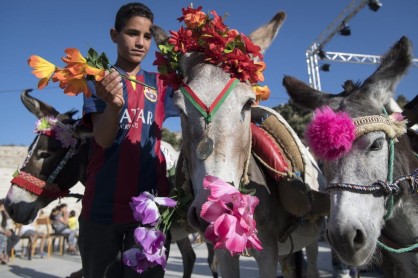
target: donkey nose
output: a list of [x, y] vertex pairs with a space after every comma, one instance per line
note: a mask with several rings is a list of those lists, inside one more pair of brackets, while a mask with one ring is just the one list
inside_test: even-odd
[[351, 223], [351, 225], [336, 227], [328, 227], [326, 231], [326, 236], [330, 243], [335, 246], [341, 246], [344, 250], [343, 244], [351, 250], [355, 252], [365, 247], [367, 240], [367, 235], [364, 229], [360, 223]]
[[365, 245], [366, 239], [367, 237], [363, 228], [362, 227], [358, 227], [351, 230], [351, 231], [349, 235], [349, 239], [351, 243], [354, 250], [356, 250], [360, 249]]

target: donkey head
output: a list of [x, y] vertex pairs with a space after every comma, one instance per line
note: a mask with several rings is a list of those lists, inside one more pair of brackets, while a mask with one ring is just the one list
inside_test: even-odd
[[[324, 173], [329, 185], [346, 185], [346, 188], [338, 187], [328, 188], [331, 202], [330, 216], [327, 231], [329, 241], [342, 260], [351, 265], [359, 265], [364, 264], [370, 260], [375, 250], [377, 241], [385, 221], [387, 195], [380, 191], [371, 194], [350, 190], [340, 190], [360, 184], [364, 190], [379, 180], [387, 182], [389, 168], [391, 136], [384, 128], [378, 128], [379, 124], [369, 124], [362, 127], [356, 124], [353, 128], [351, 148], [341, 144], [341, 148], [347, 147], [346, 152], [328, 156], [323, 154], [333, 148], [337, 148], [344, 138], [323, 133], [322, 148], [318, 148], [316, 153], [319, 158], [323, 157]], [[283, 83], [291, 99], [301, 106], [313, 109], [324, 106], [330, 107], [335, 113], [351, 118], [365, 117], [372, 122], [370, 115], [384, 115], [384, 106], [389, 115], [393, 112], [389, 104], [398, 83], [407, 70], [411, 62], [411, 43], [405, 36], [398, 41], [382, 59], [381, 64], [374, 73], [361, 84], [346, 82], [343, 92], [337, 95], [322, 93], [291, 77], [285, 77]], [[395, 165], [394, 177], [409, 174], [411, 169], [405, 158], [409, 155], [402, 151], [403, 138], [398, 138], [401, 142], [396, 144]], [[334, 134], [346, 136], [346, 130], [339, 129], [337, 122], [333, 127], [329, 118], [323, 123], [334, 129]], [[314, 149], [315, 140], [319, 138], [308, 138], [310, 145]], [[316, 117], [325, 111], [316, 111]], [[389, 121], [389, 117], [378, 118]], [[323, 129], [316, 126], [320, 133]]]
[[[6, 196], [5, 207], [12, 219], [19, 223], [30, 223], [36, 217], [38, 210], [46, 206], [56, 198], [65, 196], [69, 189], [79, 181], [84, 181], [87, 162], [88, 144], [85, 138], [91, 136], [91, 132], [72, 117], [77, 111], [71, 111], [61, 114], [49, 105], [29, 95], [30, 90], [25, 90], [21, 95], [22, 102], [29, 111], [37, 117], [40, 121], [46, 121], [50, 120], [53, 126], [46, 128], [43, 132], [38, 126], [36, 130], [38, 134], [35, 138], [30, 147], [27, 157], [19, 170], [19, 174], [13, 178], [11, 186]], [[38, 122], [41, 126], [42, 122]], [[56, 127], [60, 129], [53, 129]]]
[[[203, 181], [206, 175], [216, 176], [237, 187], [239, 186], [249, 157], [251, 138], [250, 130], [251, 108], [256, 99], [250, 84], [231, 79], [231, 75], [218, 66], [204, 62], [206, 58], [202, 52], [189, 52], [181, 57], [180, 63], [181, 71], [184, 77], [182, 86], [193, 92], [207, 108], [213, 105], [225, 90], [231, 90], [227, 96], [218, 102], [217, 110], [208, 121], [185, 93], [183, 88], [175, 92], [174, 100], [181, 113], [182, 139], [183, 137], [182, 151], [188, 171], [188, 175], [193, 185], [193, 190], [195, 198], [189, 210], [188, 218], [191, 225], [203, 232], [208, 224], [200, 218], [201, 205], [207, 200], [207, 190], [203, 190]], [[256, 45], [260, 46], [262, 52], [266, 50], [276, 35], [285, 18], [285, 14], [279, 11], [270, 22], [253, 32], [249, 37]], [[162, 34], [154, 30], [154, 34]]]

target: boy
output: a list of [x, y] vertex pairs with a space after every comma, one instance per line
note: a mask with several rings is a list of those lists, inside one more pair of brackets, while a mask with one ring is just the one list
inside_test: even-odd
[[113, 70], [101, 81], [91, 88], [94, 97], [84, 99], [84, 120], [92, 124], [94, 137], [92, 144], [88, 174], [80, 219], [80, 228], [79, 245], [82, 258], [84, 276], [88, 278], [97, 277], [164, 277], [164, 270], [159, 266], [144, 272], [140, 275], [129, 267], [123, 265], [121, 258], [122, 252], [135, 246], [133, 233], [138, 224], [134, 219], [129, 203], [132, 197], [137, 196], [144, 191], [148, 191], [159, 196], [168, 196], [168, 188], [164, 158], [160, 150], [161, 130], [164, 119], [170, 116], [178, 116], [178, 112], [173, 105], [171, 88], [164, 87], [156, 74], [147, 72], [141, 69], [141, 63], [150, 49], [152, 37], [150, 29], [153, 23], [153, 14], [149, 8], [140, 3], [130, 3], [121, 7], [116, 15], [115, 26], [110, 31], [111, 40], [117, 45], [117, 60], [114, 66], [121, 72], [154, 88], [150, 88], [121, 78], [117, 71]]

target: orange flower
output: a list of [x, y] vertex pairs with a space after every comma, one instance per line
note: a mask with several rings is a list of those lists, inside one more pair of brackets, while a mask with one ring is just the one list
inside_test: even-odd
[[66, 57], [62, 57], [63, 61], [69, 65], [67, 67], [72, 74], [73, 74], [73, 78], [81, 79], [85, 75], [93, 75], [96, 81], [101, 81], [104, 77], [105, 73], [105, 69], [99, 69], [88, 65], [87, 60], [83, 57], [78, 49], [74, 48], [65, 48]]
[[257, 71], [256, 72], [258, 79], [258, 81], [262, 82], [264, 81], [264, 77], [263, 72], [265, 70], [266, 66], [266, 64], [262, 61], [258, 62], [255, 62], [255, 63], [258, 67]]
[[38, 83], [38, 88], [41, 89], [45, 87], [48, 83], [52, 75], [55, 71], [56, 70], [56, 66], [48, 61], [39, 56], [35, 55], [32, 55], [28, 60], [28, 65], [34, 69], [32, 72], [36, 77], [40, 79]]
[[196, 29], [202, 25], [206, 22], [207, 16], [204, 12], [198, 10], [192, 13], [189, 13], [184, 16], [184, 21], [186, 26], [191, 29]]
[[[88, 97], [92, 95], [87, 85], [87, 80], [92, 80], [93, 78], [97, 81], [100, 81], [104, 78], [106, 69], [109, 69], [109, 62], [105, 54], [98, 55], [96, 51], [92, 48], [88, 51], [88, 55], [85, 57], [81, 54], [79, 50], [75, 48], [65, 48], [66, 57], [62, 57], [62, 61], [67, 65], [63, 68], [59, 68], [39, 56], [34, 55], [29, 58], [28, 62], [30, 66], [34, 68], [33, 74], [40, 79], [38, 87], [40, 89], [44, 88], [52, 77], [52, 82], [59, 82], [60, 88], [64, 89], [64, 93], [73, 96], [82, 93]], [[146, 87], [147, 85], [135, 80]], [[122, 74], [121, 74], [122, 77], [129, 78]]]
[[[67, 82], [64, 82], [60, 83], [60, 87], [64, 89], [64, 93], [68, 95], [73, 96], [80, 94], [78, 93], [83, 93], [86, 97], [90, 97], [92, 95], [89, 89], [85, 80], [86, 79], [71, 79]], [[65, 85], [65, 87], [61, 87], [61, 84]]]
[[91, 96], [91, 93], [88, 88], [87, 85], [86, 81], [84, 77], [84, 74], [75, 75], [73, 74], [74, 70], [74, 66], [69, 68], [65, 68], [56, 72], [53, 77], [53, 81], [57, 83], [59, 80], [59, 84], [60, 88], [64, 89], [64, 93], [70, 95], [70, 96], [74, 96], [80, 93], [84, 93], [87, 97]]
[[92, 67], [87, 64], [85, 66], [85, 71], [87, 75], [93, 75], [96, 81], [101, 81], [105, 76], [105, 69], [100, 69], [93, 67]]
[[256, 102], [258, 103], [262, 100], [267, 100], [270, 96], [270, 91], [267, 85], [263, 86], [255, 85], [251, 87], [255, 93], [256, 97]]
[[64, 62], [71, 66], [71, 65], [78, 64], [87, 64], [87, 63], [86, 59], [82, 56], [79, 50], [75, 48], [68, 48], [63, 51], [68, 55], [66, 57], [62, 57], [63, 62]]

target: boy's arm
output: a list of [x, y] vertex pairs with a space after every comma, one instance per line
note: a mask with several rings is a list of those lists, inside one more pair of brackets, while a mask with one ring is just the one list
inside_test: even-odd
[[95, 140], [101, 147], [106, 148], [111, 146], [118, 132], [119, 117], [119, 113], [124, 104], [123, 93], [123, 86], [121, 80], [121, 78], [117, 72], [110, 73], [106, 73], [105, 78], [101, 81], [96, 83], [96, 96], [106, 102], [106, 107], [102, 113], [92, 113], [91, 118], [93, 125], [93, 133]]

